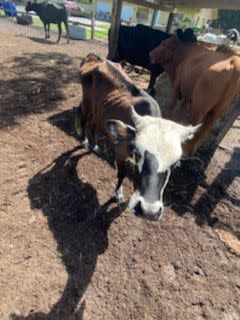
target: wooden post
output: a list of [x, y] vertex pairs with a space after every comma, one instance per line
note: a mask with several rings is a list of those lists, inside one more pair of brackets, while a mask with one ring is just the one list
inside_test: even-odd
[[109, 42], [109, 56], [108, 56], [111, 60], [115, 55], [115, 53], [117, 49], [118, 41], [118, 37], [119, 29], [121, 22], [121, 15], [123, 0], [116, 0], [113, 2], [112, 17], [111, 30]]
[[151, 26], [153, 29], [156, 24], [156, 22], [158, 14], [158, 10], [155, 9], [153, 13], [151, 24]]
[[166, 30], [167, 33], [170, 33], [172, 26], [174, 18], [174, 13], [176, 12], [170, 12], [170, 15], [169, 16], [167, 25]]
[[95, 24], [96, 10], [96, 4], [97, 0], [92, 0], [92, 10], [91, 25], [91, 38], [93, 41], [94, 37]]

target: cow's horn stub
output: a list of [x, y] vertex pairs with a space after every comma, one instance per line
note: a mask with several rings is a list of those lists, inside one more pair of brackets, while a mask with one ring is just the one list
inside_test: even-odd
[[132, 118], [133, 121], [136, 126], [141, 122], [141, 115], [138, 114], [135, 109], [133, 105], [131, 108]]

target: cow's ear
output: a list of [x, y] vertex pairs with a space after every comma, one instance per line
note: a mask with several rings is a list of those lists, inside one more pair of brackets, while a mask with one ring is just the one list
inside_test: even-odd
[[185, 40], [183, 41], [193, 43], [197, 41], [197, 39], [195, 35], [194, 36], [194, 32], [193, 29], [189, 28], [187, 28], [184, 33], [184, 36]]
[[108, 133], [110, 137], [113, 142], [121, 142], [133, 140], [135, 137], [136, 130], [132, 127], [128, 125], [127, 125], [121, 121], [117, 120], [108, 120], [105, 122], [105, 126]]
[[176, 30], [176, 34], [179, 39], [182, 40], [184, 36], [184, 34], [183, 30], [179, 28], [179, 29]]

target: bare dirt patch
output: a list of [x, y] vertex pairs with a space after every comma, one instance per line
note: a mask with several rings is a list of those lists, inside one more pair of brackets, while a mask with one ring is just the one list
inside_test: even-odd
[[[240, 169], [239, 165], [240, 153], [239, 144], [240, 120], [236, 121], [223, 143], [228, 149], [218, 149], [209, 163], [207, 159], [204, 172], [197, 161], [186, 161], [174, 172], [166, 193], [167, 208], [161, 223], [151, 223], [138, 219], [127, 210], [121, 212], [110, 199], [114, 194], [116, 175], [114, 169], [101, 159], [79, 147], [73, 127], [74, 106], [81, 100], [81, 86], [78, 81], [78, 72], [81, 59], [91, 50], [105, 57], [107, 51], [105, 45], [94, 42], [72, 42], [68, 47], [64, 40], [60, 45], [43, 43], [33, 39], [41, 39], [44, 32], [28, 27], [18, 26], [0, 18], [1, 64], [0, 84], [0, 170], [0, 319], [31, 320], [69, 320], [76, 319], [91, 320], [95, 319], [104, 320], [126, 319], [147, 320], [229, 319], [238, 320], [240, 316], [240, 260], [237, 254], [240, 229]], [[131, 72], [129, 76], [147, 86], [144, 76], [139, 76]], [[131, 185], [127, 180], [125, 188], [128, 195]], [[233, 240], [235, 249], [230, 248]]]

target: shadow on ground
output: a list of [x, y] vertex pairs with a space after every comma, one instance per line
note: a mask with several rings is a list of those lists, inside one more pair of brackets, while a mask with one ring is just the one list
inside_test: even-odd
[[56, 44], [56, 42], [54, 42], [48, 39], [43, 38], [31, 37], [26, 37], [29, 39], [34, 42], [43, 44], [52, 45]]
[[[73, 59], [65, 54], [56, 52], [52, 53], [35, 53], [27, 54], [23, 56], [17, 57], [0, 65], [2, 74], [8, 74], [0, 80], [0, 94], [1, 98], [0, 113], [0, 130], [17, 123], [18, 119], [29, 114], [38, 113], [54, 109], [61, 100], [65, 100], [64, 92], [69, 83], [80, 82], [77, 71], [73, 64]], [[74, 61], [80, 60], [78, 64], [80, 66], [81, 57]], [[9, 74], [11, 75], [9, 79]]]
[[10, 315], [10, 319], [17, 320], [63, 320], [82, 319], [85, 306], [85, 301], [80, 301], [93, 275], [97, 261], [98, 256], [104, 253], [108, 246], [108, 240], [107, 233], [111, 223], [122, 213], [115, 204], [112, 209], [108, 209], [115, 200], [111, 199], [104, 205], [100, 206], [97, 198], [96, 191], [90, 184], [81, 182], [78, 177], [76, 170], [78, 160], [90, 153], [78, 148], [72, 150], [63, 154], [54, 161], [49, 167], [35, 175], [29, 182], [28, 193], [32, 209], [41, 209], [44, 215], [47, 217], [50, 230], [51, 230], [58, 245], [58, 250], [61, 254], [62, 260], [66, 268], [68, 275], [68, 280], [61, 297], [53, 307], [48, 314], [39, 312], [30, 314], [26, 317], [14, 314]]
[[[179, 215], [182, 216], [188, 212], [191, 212], [195, 217], [196, 223], [200, 226], [207, 225], [221, 228], [228, 229], [236, 235], [239, 224], [237, 219], [226, 221], [231, 218], [226, 214], [225, 218], [224, 216], [218, 217], [218, 213], [213, 212], [218, 204], [223, 200], [230, 201], [232, 205], [239, 205], [239, 200], [232, 198], [228, 193], [227, 189], [237, 176], [239, 176], [239, 168], [238, 164], [239, 154], [239, 148], [236, 148], [233, 153], [230, 162], [226, 164], [226, 165], [210, 186], [206, 183], [205, 178], [206, 171], [209, 165], [213, 155], [216, 150], [215, 149], [207, 151], [200, 149], [197, 153], [195, 158], [187, 160], [181, 162], [181, 166], [173, 170], [171, 178], [165, 192], [165, 203], [173, 208], [174, 212]], [[73, 108], [73, 109], [59, 113], [48, 118], [48, 120], [51, 124], [56, 126], [70, 136], [77, 138], [74, 126], [74, 121], [77, 108]], [[205, 192], [196, 204], [192, 204], [195, 195], [197, 190], [199, 186]], [[111, 164], [113, 164], [112, 159], [111, 150], [109, 151], [110, 158], [103, 155], [100, 156]]]

